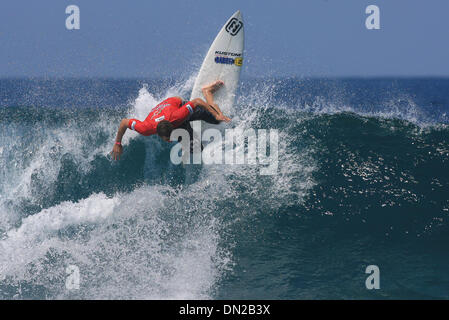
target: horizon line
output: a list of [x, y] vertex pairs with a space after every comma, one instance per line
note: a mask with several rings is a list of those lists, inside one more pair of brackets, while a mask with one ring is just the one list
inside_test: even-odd
[[[402, 75], [365, 76], [361, 75], [335, 76], [314, 76], [292, 75], [288, 75], [284, 76], [268, 76], [264, 77], [258, 76], [242, 76], [239, 80], [288, 80], [290, 79], [305, 80], [378, 80], [397, 79], [401, 80], [412, 79], [434, 79], [449, 80], [449, 75], [444, 76], [442, 75], [412, 75], [408, 76]], [[141, 80], [164, 81], [175, 81], [182, 78], [170, 77], [144, 77], [112, 76], [0, 76], [0, 80], [76, 80], [132, 80], [137, 81]]]

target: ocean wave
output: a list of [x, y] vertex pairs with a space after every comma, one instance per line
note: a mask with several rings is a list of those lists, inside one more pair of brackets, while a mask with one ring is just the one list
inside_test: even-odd
[[[7, 298], [86, 298], [200, 299], [227, 296], [218, 289], [235, 273], [242, 259], [237, 250], [247, 243], [275, 235], [284, 240], [298, 236], [286, 233], [288, 229], [313, 225], [322, 230], [308, 234], [306, 239], [320, 239], [324, 233], [366, 232], [380, 241], [390, 238], [403, 240], [410, 235], [430, 239], [447, 237], [448, 180], [449, 129], [444, 122], [430, 121], [410, 96], [390, 99], [376, 110], [351, 106], [330, 95], [325, 98], [311, 97], [311, 101], [291, 99], [291, 91], [280, 97], [280, 83], [245, 85], [230, 116], [234, 119], [227, 128], [248, 129], [277, 129], [279, 133], [279, 164], [275, 175], [260, 175], [261, 164], [227, 165], [175, 166], [169, 161], [171, 144], [162, 143], [157, 137], [142, 137], [133, 132], [125, 134], [123, 158], [118, 162], [111, 161], [109, 154], [119, 121], [124, 117], [145, 118], [149, 107], [164, 98], [178, 93], [188, 97], [193, 78], [160, 91], [143, 84], [129, 105], [120, 108], [10, 107], [0, 109], [0, 155], [2, 180], [0, 184], [0, 296]], [[67, 265], [76, 265], [80, 268], [83, 290], [71, 291], [64, 288]], [[280, 268], [296, 263], [283, 256], [277, 262]], [[294, 252], [295, 242], [289, 242], [284, 250]], [[211, 143], [206, 148], [222, 149], [221, 145]], [[266, 258], [261, 254], [259, 263], [263, 264]], [[277, 245], [269, 243], [266, 250]]]

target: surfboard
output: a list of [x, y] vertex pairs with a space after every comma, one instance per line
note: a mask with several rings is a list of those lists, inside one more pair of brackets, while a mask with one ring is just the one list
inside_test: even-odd
[[232, 112], [233, 105], [243, 63], [244, 37], [244, 31], [243, 18], [241, 12], [237, 11], [228, 19], [219, 32], [209, 49], [204, 59], [193, 87], [190, 100], [197, 98], [205, 99], [200, 89], [204, 86], [216, 80], [220, 80], [224, 81], [224, 86], [219, 89], [214, 95], [214, 99], [226, 116]]

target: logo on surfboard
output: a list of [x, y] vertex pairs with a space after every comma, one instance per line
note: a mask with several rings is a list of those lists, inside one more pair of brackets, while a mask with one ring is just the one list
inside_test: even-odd
[[243, 63], [242, 53], [236, 53], [228, 51], [221, 51], [217, 50], [219, 51], [215, 51], [215, 55], [216, 55], [214, 60], [216, 63], [223, 64], [235, 65], [240, 67]]
[[235, 18], [232, 18], [228, 23], [225, 28], [227, 32], [233, 36], [237, 35], [243, 26], [243, 22]]
[[224, 57], [216, 56], [215, 58], [215, 62], [218, 63], [222, 64], [235, 65], [240, 67], [243, 63], [243, 58], [239, 57], [234, 59], [235, 58]]

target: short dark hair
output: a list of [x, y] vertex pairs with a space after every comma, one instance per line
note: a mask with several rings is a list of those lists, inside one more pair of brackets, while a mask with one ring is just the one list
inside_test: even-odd
[[159, 122], [156, 129], [157, 129], [157, 134], [161, 137], [167, 137], [169, 138], [173, 129], [173, 125], [167, 120], [163, 120]]

